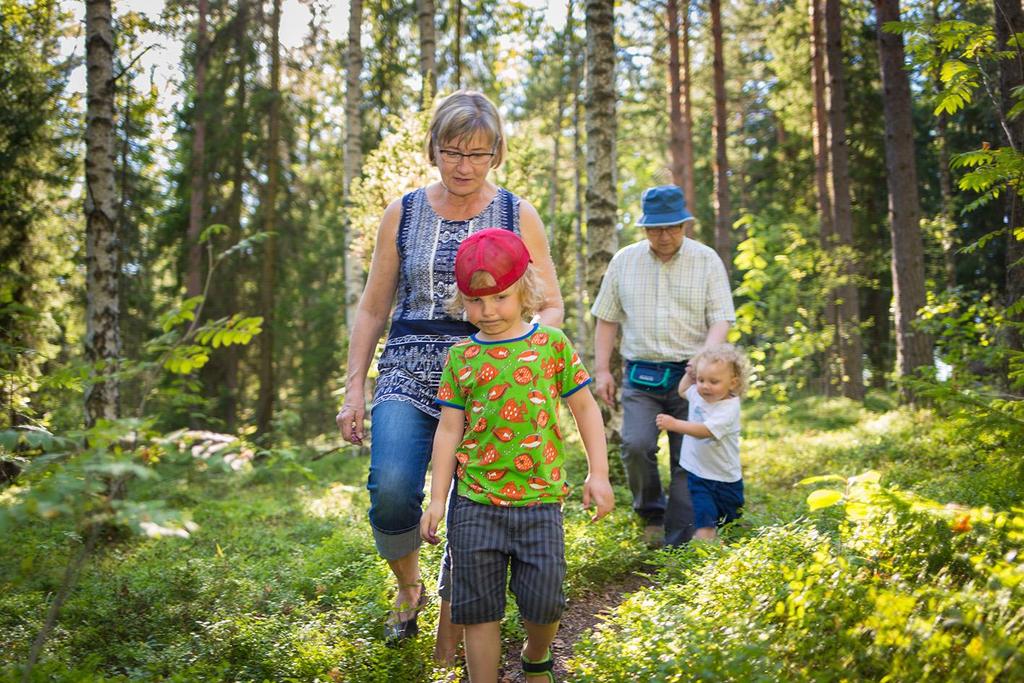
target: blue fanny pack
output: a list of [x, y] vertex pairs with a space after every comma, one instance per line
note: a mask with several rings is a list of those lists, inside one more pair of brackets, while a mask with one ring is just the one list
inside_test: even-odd
[[629, 386], [646, 391], [659, 392], [674, 390], [685, 373], [687, 365], [687, 361], [677, 362], [633, 361], [627, 360], [625, 378]]

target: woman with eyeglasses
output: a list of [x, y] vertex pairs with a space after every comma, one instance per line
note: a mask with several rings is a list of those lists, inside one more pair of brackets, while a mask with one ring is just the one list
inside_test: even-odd
[[[371, 501], [369, 516], [378, 553], [387, 561], [399, 584], [393, 608], [385, 626], [385, 639], [395, 644], [418, 633], [417, 616], [428, 600], [419, 568], [419, 525], [426, 471], [439, 414], [435, 399], [448, 347], [477, 330], [470, 323], [450, 317], [444, 304], [455, 292], [454, 260], [458, 246], [467, 236], [485, 228], [501, 228], [520, 234], [541, 273], [547, 295], [537, 315], [541, 323], [560, 327], [564, 310], [541, 219], [532, 205], [488, 180], [489, 171], [503, 162], [507, 149], [499, 112], [483, 94], [460, 89], [440, 102], [434, 113], [426, 141], [427, 160], [438, 169], [439, 180], [393, 201], [383, 213], [370, 269], [350, 337], [345, 400], [336, 420], [345, 440], [360, 444], [364, 436], [365, 399], [364, 387], [373, 352], [391, 314], [390, 332], [378, 363], [379, 374], [370, 412], [371, 461], [367, 486]], [[462, 632], [450, 622], [450, 587], [444, 567], [439, 582], [441, 606], [434, 656], [439, 663], [451, 664]]]

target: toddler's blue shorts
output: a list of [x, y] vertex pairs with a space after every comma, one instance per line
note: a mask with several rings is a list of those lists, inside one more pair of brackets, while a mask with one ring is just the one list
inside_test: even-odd
[[732, 482], [725, 482], [703, 478], [687, 470], [687, 480], [694, 511], [696, 528], [718, 527], [741, 517], [741, 509], [744, 503], [743, 483], [742, 479]]

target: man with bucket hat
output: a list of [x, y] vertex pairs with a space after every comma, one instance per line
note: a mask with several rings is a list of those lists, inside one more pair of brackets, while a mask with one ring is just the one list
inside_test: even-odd
[[611, 260], [591, 310], [595, 318], [594, 367], [595, 395], [612, 406], [618, 391], [609, 366], [618, 331], [622, 330], [621, 354], [625, 360], [622, 393], [623, 420], [621, 453], [633, 499], [633, 508], [645, 523], [644, 537], [649, 546], [678, 545], [689, 541], [693, 533], [693, 512], [684, 472], [679, 463], [682, 435], [669, 432], [671, 480], [666, 501], [657, 462], [659, 431], [654, 421], [659, 412], [687, 420], [687, 402], [677, 394], [677, 384], [687, 370], [687, 363], [701, 348], [724, 342], [735, 315], [727, 273], [716, 251], [685, 236], [686, 224], [695, 220], [686, 207], [682, 191], [677, 186], [667, 185], [646, 189], [641, 197], [642, 215], [637, 224], [644, 228], [646, 239], [620, 249]]

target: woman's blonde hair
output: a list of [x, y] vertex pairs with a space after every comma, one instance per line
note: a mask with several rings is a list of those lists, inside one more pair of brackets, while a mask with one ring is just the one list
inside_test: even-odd
[[455, 141], [467, 140], [477, 133], [482, 132], [490, 137], [494, 154], [490, 167], [497, 168], [503, 162], [506, 152], [506, 147], [501, 116], [491, 101], [480, 92], [469, 90], [459, 90], [439, 101], [433, 115], [426, 139], [425, 150], [430, 164], [437, 166], [436, 152], [440, 145]]
[[710, 363], [721, 362], [726, 364], [738, 381], [736, 395], [742, 397], [749, 388], [750, 364], [744, 353], [737, 347], [731, 344], [725, 343], [704, 349], [694, 356], [690, 361], [696, 372], [702, 363]]
[[[545, 288], [539, 270], [530, 262], [523, 275], [510, 288], [514, 287], [518, 288], [524, 318], [530, 318], [538, 311], [544, 302], [545, 294]], [[448, 313], [454, 317], [461, 318], [465, 310], [465, 296], [457, 287], [455, 294], [446, 301], [445, 308]], [[470, 286], [476, 288], [495, 286], [495, 278], [485, 271], [481, 270], [473, 273]]]

